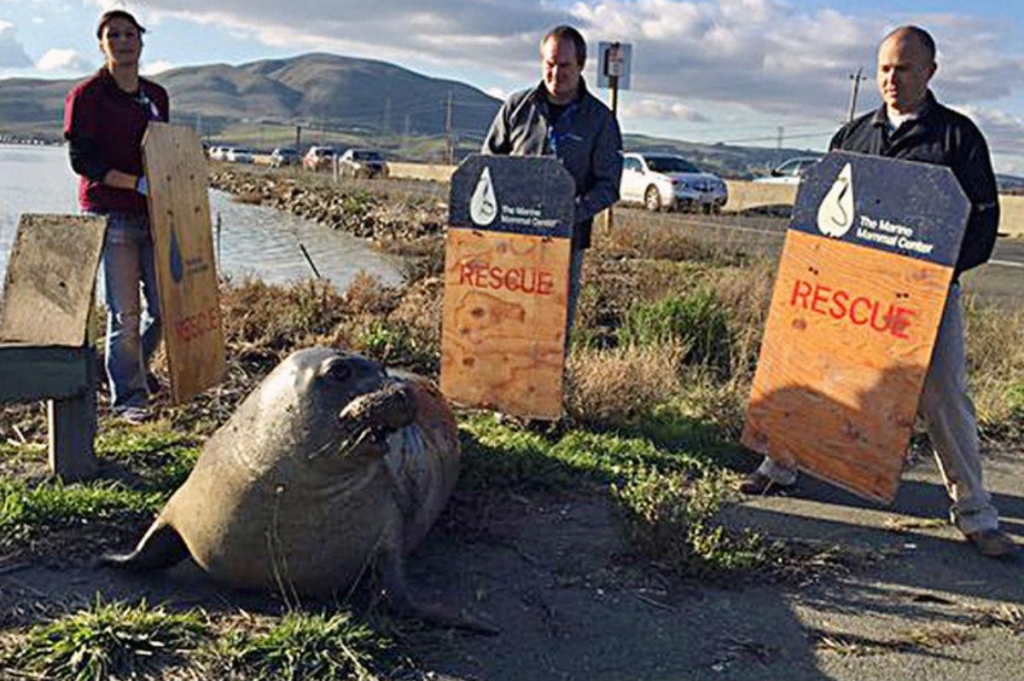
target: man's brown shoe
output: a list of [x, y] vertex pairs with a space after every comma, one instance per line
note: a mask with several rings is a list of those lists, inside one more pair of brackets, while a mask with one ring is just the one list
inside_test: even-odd
[[746, 476], [741, 482], [738, 487], [738, 491], [744, 494], [751, 495], [762, 495], [787, 491], [795, 488], [795, 483], [785, 484], [778, 483], [768, 476], [758, 471], [754, 471]]
[[988, 557], [1003, 557], [1013, 553], [1018, 549], [1015, 543], [1008, 535], [997, 529], [987, 529], [967, 534], [966, 537], [970, 543], [972, 543], [981, 555]]

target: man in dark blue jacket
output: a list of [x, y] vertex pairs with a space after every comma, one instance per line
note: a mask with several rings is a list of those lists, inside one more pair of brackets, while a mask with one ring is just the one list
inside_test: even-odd
[[[959, 274], [987, 262], [994, 246], [999, 220], [997, 188], [987, 145], [979, 130], [968, 118], [939, 104], [927, 86], [936, 71], [934, 39], [925, 31], [914, 26], [903, 26], [889, 33], [879, 47], [877, 79], [884, 104], [880, 109], [850, 122], [835, 135], [829, 148], [947, 166], [951, 169], [970, 201], [972, 208], [932, 357], [919, 404], [951, 501], [950, 519], [983, 555], [998, 557], [1015, 551], [1014, 542], [998, 529], [998, 515], [983, 484], [975, 411], [967, 391], [963, 317], [960, 306]], [[761, 493], [795, 484], [795, 473], [766, 458], [758, 470], [749, 476], [740, 487], [745, 493]]]
[[581, 75], [586, 59], [586, 44], [580, 33], [569, 25], [551, 29], [541, 42], [542, 81], [538, 86], [512, 94], [502, 105], [483, 144], [482, 153], [521, 156], [556, 155], [574, 178], [576, 187], [575, 220], [573, 235], [567, 330], [571, 329], [579, 293], [584, 249], [589, 248], [593, 216], [618, 201], [622, 166], [622, 143], [618, 124], [610, 110], [588, 91]]

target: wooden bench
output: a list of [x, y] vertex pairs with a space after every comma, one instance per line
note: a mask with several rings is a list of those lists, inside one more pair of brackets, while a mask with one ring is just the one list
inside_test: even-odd
[[19, 403], [46, 400], [48, 404], [49, 464], [53, 474], [68, 482], [93, 477], [99, 469], [93, 446], [97, 424], [96, 396], [98, 383], [96, 354], [88, 333], [97, 269], [107, 221], [100, 217], [61, 215], [23, 215], [8, 265], [0, 314], [0, 403]]

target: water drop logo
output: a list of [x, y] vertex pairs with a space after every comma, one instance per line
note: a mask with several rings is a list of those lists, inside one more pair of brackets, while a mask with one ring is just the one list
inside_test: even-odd
[[847, 163], [839, 175], [820, 205], [817, 216], [818, 229], [824, 234], [836, 238], [842, 238], [854, 224], [855, 203], [851, 164]]
[[480, 176], [470, 202], [470, 217], [475, 224], [482, 226], [490, 225], [497, 216], [497, 202], [489, 169], [485, 167]]
[[171, 232], [170, 249], [170, 269], [173, 281], [177, 284], [180, 284], [184, 275], [184, 265], [178, 240], [175, 230], [172, 228]]

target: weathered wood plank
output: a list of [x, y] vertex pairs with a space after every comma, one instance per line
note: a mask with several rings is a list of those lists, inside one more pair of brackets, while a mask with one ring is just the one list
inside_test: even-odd
[[143, 154], [150, 191], [149, 206], [172, 395], [175, 402], [181, 403], [219, 382], [226, 367], [224, 340], [220, 319], [220, 307], [209, 210], [206, 163], [197, 136], [191, 128], [150, 122], [143, 144]]
[[561, 417], [570, 250], [569, 239], [459, 229], [448, 232], [443, 315], [441, 389], [448, 398], [463, 405], [494, 408], [516, 415], [533, 418], [554, 419]]
[[93, 448], [98, 426], [96, 397], [98, 388], [97, 365], [91, 350], [85, 360], [86, 389], [74, 396], [48, 400], [48, 422], [49, 434], [48, 455], [51, 472], [65, 482], [85, 480], [95, 476], [100, 467]]
[[87, 324], [93, 300], [97, 270], [106, 228], [106, 218], [95, 216], [26, 214], [21, 217], [18, 230], [9, 260], [0, 310], [0, 342], [19, 342], [47, 346], [81, 346], [86, 342]]

